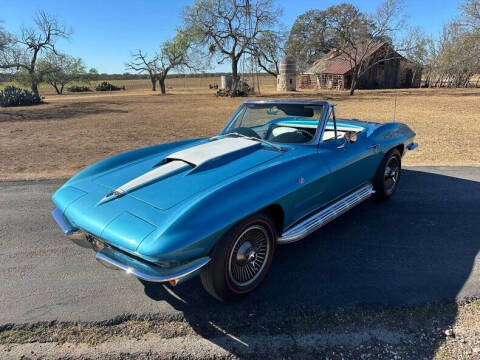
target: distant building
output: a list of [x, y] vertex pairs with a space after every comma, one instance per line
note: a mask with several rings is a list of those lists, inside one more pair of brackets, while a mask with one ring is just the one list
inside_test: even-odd
[[296, 63], [294, 59], [285, 58], [279, 65], [279, 73], [277, 76], [277, 91], [280, 92], [292, 91], [296, 91]]
[[[311, 67], [301, 75], [300, 88], [334, 89], [341, 90], [350, 88], [352, 79], [352, 74], [355, 68], [355, 59], [368, 58], [371, 66], [360, 78], [357, 87], [359, 89], [379, 89], [420, 87], [422, 69], [419, 65], [405, 58], [393, 50], [392, 45], [382, 42], [371, 45], [363, 54], [360, 46], [357, 50], [357, 56], [348, 56], [333, 49], [322, 58], [315, 61]], [[353, 48], [349, 54], [354, 54]]]

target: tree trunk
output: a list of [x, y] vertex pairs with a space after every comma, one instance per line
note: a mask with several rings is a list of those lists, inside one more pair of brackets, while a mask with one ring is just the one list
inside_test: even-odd
[[32, 92], [36, 95], [39, 96], [38, 85], [37, 81], [35, 80], [37, 79], [32, 78], [32, 82], [31, 87]]
[[156, 77], [151, 77], [152, 88], [152, 92], [153, 90], [155, 93], [156, 89], [156, 81], [157, 81]]
[[237, 91], [239, 83], [238, 72], [238, 60], [236, 57], [232, 57], [231, 59], [232, 65], [232, 94], [236, 89]]
[[430, 86], [430, 75], [428, 74], [427, 73], [424, 84], [424, 88], [429, 88]]
[[354, 72], [352, 75], [352, 79], [351, 81], [349, 95], [352, 96], [354, 95], [354, 92], [356, 88], [357, 84], [356, 74]]
[[61, 92], [56, 83], [52, 83], [51, 85], [53, 86], [56, 92], [56, 93], [60, 95], [61, 93]]
[[30, 66], [28, 70], [31, 81], [31, 89], [34, 94], [39, 97], [40, 97], [38, 89], [38, 84], [41, 80], [36, 76], [35, 67], [38, 53], [41, 49], [39, 47], [34, 50], [34, 52], [33, 57], [31, 61]]
[[353, 82], [352, 80], [352, 84], [350, 88], [349, 95], [352, 96], [354, 95], [355, 87], [355, 86]]
[[165, 77], [160, 77], [158, 81], [159, 81], [160, 89], [161, 89], [161, 93], [162, 95], [166, 95], [166, 94]]
[[352, 77], [350, 87], [349, 95], [352, 96], [353, 96], [360, 76], [359, 71], [357, 68], [355, 68], [352, 73]]

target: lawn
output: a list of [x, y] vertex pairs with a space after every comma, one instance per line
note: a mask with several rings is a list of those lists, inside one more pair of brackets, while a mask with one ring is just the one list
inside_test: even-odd
[[[149, 90], [149, 80], [114, 81], [128, 90], [109, 93], [97, 93], [54, 95], [49, 88], [42, 88], [46, 103], [35, 107], [0, 108], [0, 180], [55, 178], [70, 176], [87, 165], [113, 154], [144, 146], [194, 137], [215, 135], [245, 98], [215, 98], [215, 90], [208, 90], [208, 84], [219, 83], [218, 78], [170, 79], [167, 84], [168, 96], [162, 96]], [[263, 98], [284, 98], [325, 99], [337, 104], [337, 114], [342, 117], [350, 117], [381, 122], [392, 121], [395, 100], [397, 96], [396, 119], [410, 126], [417, 134], [418, 149], [405, 157], [403, 165], [480, 165], [480, 89], [426, 89], [359, 91], [352, 97], [343, 92], [305, 90], [290, 94], [277, 94], [274, 90], [274, 78], [263, 78], [261, 89]]]

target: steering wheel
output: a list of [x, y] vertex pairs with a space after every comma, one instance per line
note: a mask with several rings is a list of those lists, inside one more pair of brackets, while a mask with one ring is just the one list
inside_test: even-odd
[[[286, 126], [282, 125], [282, 127], [290, 128], [296, 130], [294, 131], [298, 132], [307, 137], [311, 140], [314, 136], [309, 132], [303, 129], [298, 128], [290, 126]], [[270, 133], [273, 132], [273, 128], [271, 132], [270, 130]]]
[[248, 137], [254, 137], [260, 139], [260, 137], [253, 129], [246, 127], [237, 127], [239, 128], [232, 129], [227, 133], [238, 133], [242, 135], [244, 135]]
[[297, 132], [299, 132], [303, 134], [304, 135], [305, 135], [311, 139], [309, 140], [313, 139], [314, 135], [307, 131], [303, 129], [301, 129], [295, 128]]

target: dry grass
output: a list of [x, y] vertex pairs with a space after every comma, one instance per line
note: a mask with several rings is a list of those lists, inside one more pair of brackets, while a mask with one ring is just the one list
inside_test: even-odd
[[[215, 78], [196, 79], [199, 84], [181, 87], [181, 79], [170, 79], [168, 96], [161, 96], [148, 90], [147, 80], [124, 81], [128, 91], [108, 93], [71, 94], [60, 96], [44, 92], [47, 104], [32, 107], [0, 108], [0, 180], [68, 177], [89, 164], [116, 153], [144, 146], [187, 138], [214, 135], [219, 131], [234, 111], [244, 99], [218, 98], [214, 96], [215, 90], [208, 90], [208, 84], [216, 82]], [[419, 148], [405, 158], [405, 165], [480, 165], [480, 90], [468, 89], [451, 90], [447, 89], [398, 90], [397, 107], [397, 120], [409, 124], [416, 131]], [[337, 104], [337, 113], [341, 116], [383, 122], [392, 120], [395, 91], [360, 91], [351, 98], [345, 92], [304, 91], [286, 95], [275, 94], [273, 79], [264, 78], [262, 85], [262, 97], [326, 99]]]

